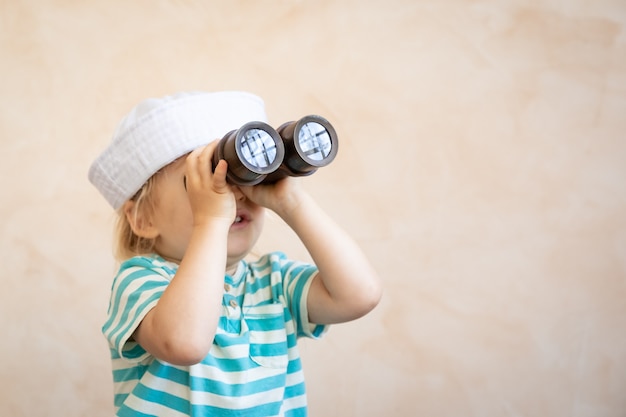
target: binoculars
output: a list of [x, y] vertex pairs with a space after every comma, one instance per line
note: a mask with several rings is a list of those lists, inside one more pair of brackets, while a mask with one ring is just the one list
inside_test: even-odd
[[241, 127], [226, 134], [218, 143], [212, 159], [213, 171], [221, 158], [228, 162], [227, 180], [234, 185], [255, 185], [260, 183], [271, 184], [287, 176], [304, 176], [312, 174], [319, 168], [327, 165], [335, 158], [338, 148], [337, 136], [334, 128], [326, 119], [317, 115], [308, 115], [298, 120], [285, 123], [276, 130], [264, 122], [256, 121], [246, 123]]

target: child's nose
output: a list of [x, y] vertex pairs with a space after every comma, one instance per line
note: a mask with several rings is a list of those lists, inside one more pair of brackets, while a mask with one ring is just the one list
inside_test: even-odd
[[245, 197], [245, 196], [241, 191], [238, 186], [233, 186], [232, 189], [233, 192], [236, 200], [241, 201], [246, 198]]

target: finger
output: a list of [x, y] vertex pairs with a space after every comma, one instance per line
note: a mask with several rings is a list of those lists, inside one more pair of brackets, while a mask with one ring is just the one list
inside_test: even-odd
[[227, 161], [222, 159], [218, 163], [213, 174], [213, 182], [216, 190], [221, 191], [228, 189], [227, 178], [228, 165]]
[[216, 139], [205, 146], [210, 153], [212, 155], [220, 141], [219, 139]]
[[212, 170], [212, 158], [215, 147], [213, 143], [202, 148], [202, 149], [198, 156], [197, 161], [198, 159], [198, 164], [197, 168], [200, 175], [204, 177], [210, 177]]
[[203, 148], [198, 148], [194, 150], [187, 156], [185, 166], [185, 181], [187, 186], [193, 183], [193, 184], [197, 183], [197, 178], [198, 156], [202, 152]]

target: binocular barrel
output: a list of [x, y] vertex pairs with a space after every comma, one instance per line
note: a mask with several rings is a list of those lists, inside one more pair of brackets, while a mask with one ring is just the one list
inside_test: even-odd
[[213, 170], [221, 158], [228, 162], [227, 180], [235, 185], [255, 185], [261, 183], [273, 183], [287, 176], [304, 176], [312, 174], [319, 168], [331, 163], [338, 151], [338, 142], [335, 130], [327, 120], [318, 115], [309, 115], [295, 121], [285, 123], [275, 130], [266, 123], [257, 121], [247, 123], [240, 128], [227, 133], [219, 142], [213, 157]]

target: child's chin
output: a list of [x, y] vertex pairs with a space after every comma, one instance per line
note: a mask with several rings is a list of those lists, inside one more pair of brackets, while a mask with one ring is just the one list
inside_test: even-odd
[[242, 259], [250, 252], [251, 248], [250, 242], [246, 239], [240, 239], [234, 238], [229, 240], [228, 245], [228, 258], [235, 258]]

